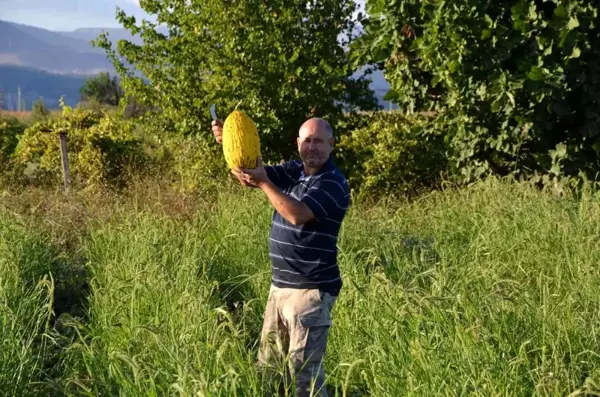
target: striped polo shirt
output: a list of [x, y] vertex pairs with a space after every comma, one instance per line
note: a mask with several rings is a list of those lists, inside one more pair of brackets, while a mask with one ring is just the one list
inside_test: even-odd
[[337, 241], [339, 232], [350, 201], [350, 192], [347, 182], [330, 157], [318, 172], [309, 176], [305, 176], [302, 161], [292, 161], [279, 165], [265, 167], [270, 180], [286, 194], [297, 200], [304, 202], [313, 212], [316, 219], [299, 226], [294, 225], [281, 216], [276, 210], [273, 214], [269, 245], [269, 250], [272, 266], [272, 285], [283, 288], [317, 288], [337, 297], [342, 286], [342, 282], [337, 260]]

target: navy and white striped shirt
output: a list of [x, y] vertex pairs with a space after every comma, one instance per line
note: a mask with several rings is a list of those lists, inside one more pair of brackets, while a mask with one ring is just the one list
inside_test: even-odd
[[342, 286], [342, 282], [337, 260], [337, 241], [340, 228], [350, 202], [350, 192], [347, 182], [330, 157], [318, 172], [309, 176], [305, 176], [302, 161], [292, 161], [279, 165], [265, 166], [269, 179], [286, 194], [305, 203], [312, 211], [317, 218], [297, 227], [283, 218], [278, 212], [274, 211], [270, 236], [269, 249], [272, 266], [272, 282], [275, 286], [285, 288], [317, 288], [337, 297]]

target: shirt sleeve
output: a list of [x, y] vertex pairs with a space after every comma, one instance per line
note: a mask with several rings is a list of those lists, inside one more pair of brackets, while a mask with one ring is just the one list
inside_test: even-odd
[[268, 177], [271, 182], [281, 189], [280, 182], [281, 184], [281, 179], [278, 172], [277, 171], [276, 167], [280, 167], [278, 166], [267, 165], [264, 167], [265, 169]]
[[311, 210], [317, 219], [320, 221], [328, 218], [337, 220], [343, 218], [348, 208], [350, 200], [350, 194], [348, 186], [346, 182], [342, 180], [338, 180], [322, 178], [311, 185], [301, 199]]
[[290, 163], [283, 163], [285, 164], [273, 165], [269, 165], [265, 166], [265, 170], [270, 181], [282, 190], [289, 186], [293, 181], [289, 175], [287, 170]]

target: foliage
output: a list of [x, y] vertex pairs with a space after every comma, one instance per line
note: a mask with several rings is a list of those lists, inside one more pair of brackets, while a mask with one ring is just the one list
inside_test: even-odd
[[362, 197], [379, 198], [397, 195], [412, 196], [424, 190], [439, 186], [443, 173], [447, 170], [446, 149], [443, 135], [431, 133], [430, 125], [431, 121], [428, 117], [416, 116], [405, 118], [402, 114], [381, 112], [362, 116], [363, 126], [341, 136], [336, 148], [336, 156], [345, 170], [351, 187], [359, 191]]
[[173, 130], [187, 134], [200, 134], [208, 140], [213, 138], [203, 133], [210, 128], [209, 106], [216, 102], [218, 114], [222, 120], [238, 105], [257, 123], [265, 160], [277, 161], [295, 154], [295, 137], [302, 122], [313, 115], [325, 117], [335, 124], [345, 106], [373, 109], [377, 106], [366, 80], [353, 80], [347, 50], [355, 24], [352, 15], [356, 7], [352, 0], [329, 0], [314, 2], [304, 0], [282, 1], [243, 0], [234, 2], [202, 2], [145, 0], [140, 3], [144, 11], [156, 18], [156, 22], [146, 21], [140, 23], [120, 9], [116, 18], [127, 30], [143, 39], [143, 46], [122, 40], [118, 42], [118, 51], [113, 50], [107, 34], [100, 36], [95, 43], [106, 50], [121, 77], [125, 94], [158, 111], [159, 116], [171, 121]]
[[0, 388], [5, 395], [16, 395], [31, 396], [47, 394], [49, 388], [41, 382], [45, 379], [45, 361], [48, 357], [48, 339], [46, 335], [49, 329], [49, 322], [52, 315], [52, 295], [55, 287], [48, 273], [39, 270], [55, 259], [54, 253], [45, 247], [43, 239], [36, 231], [28, 230], [22, 226], [21, 219], [7, 215], [1, 210], [0, 215], [0, 345]]
[[39, 97], [33, 104], [30, 118], [32, 122], [45, 121], [50, 117], [51, 113], [47, 108], [43, 99]]
[[[579, 199], [568, 194], [561, 199], [523, 183], [509, 183], [491, 178], [466, 188], [433, 192], [413, 202], [399, 201], [369, 205], [354, 200], [338, 237], [339, 261], [344, 285], [335, 305], [325, 365], [330, 396], [371, 396], [591, 396], [599, 393], [600, 361], [597, 330], [600, 325], [599, 271], [600, 193], [586, 190]], [[44, 300], [27, 299], [23, 294], [8, 294], [6, 313], [16, 326], [3, 333], [0, 368], [26, 368], [17, 385], [9, 380], [16, 371], [0, 370], [0, 379], [8, 379], [8, 395], [53, 395], [31, 391], [50, 389], [60, 396], [149, 396], [153, 395], [268, 396], [256, 367], [257, 341], [270, 284], [268, 233], [273, 209], [261, 192], [244, 188], [222, 189], [209, 200], [189, 200], [189, 195], [176, 195], [165, 201], [169, 188], [156, 181], [143, 190], [126, 190], [124, 195], [108, 196], [91, 190], [66, 197], [61, 193], [36, 189], [37, 195], [21, 188], [9, 199], [0, 200], [0, 208], [12, 203], [0, 220], [0, 254], [2, 281], [18, 279], [22, 268], [34, 284], [31, 269], [45, 268], [58, 254], [45, 248], [46, 240], [37, 238], [40, 229], [76, 235], [73, 246], [61, 245], [61, 258], [69, 258], [68, 249], [82, 254], [90, 288], [83, 303], [85, 314], [50, 326], [48, 342], [60, 346], [60, 360], [45, 362], [55, 370], [55, 378], [31, 368], [38, 356], [25, 349], [39, 330], [19, 326], [42, 319]], [[22, 290], [25, 283], [13, 281], [14, 291]], [[61, 344], [70, 334], [75, 343]]]
[[224, 157], [222, 147], [213, 145], [198, 136], [188, 136], [172, 133], [165, 133], [159, 130], [146, 129], [145, 138], [151, 150], [146, 153], [156, 167], [156, 172], [161, 174], [162, 179], [170, 181], [171, 185], [178, 190], [189, 193], [195, 192], [204, 194], [214, 193], [216, 188], [224, 183], [230, 175]]
[[26, 126], [16, 118], [12, 117], [0, 117], [0, 167], [5, 167], [16, 148], [19, 138], [25, 130]]
[[54, 120], [39, 122], [26, 130], [16, 149], [16, 160], [21, 166], [36, 170], [32, 173], [35, 179], [43, 181], [55, 181], [60, 177], [62, 170], [59, 133], [67, 132], [69, 160], [71, 175], [74, 182], [83, 186], [92, 186], [104, 182], [122, 183], [121, 177], [125, 174], [128, 168], [140, 167], [144, 159], [139, 139], [133, 135], [134, 127], [132, 123], [115, 119], [102, 112], [80, 108], [71, 108], [64, 105], [62, 116]]
[[387, 96], [409, 112], [424, 109], [440, 111], [436, 128], [448, 133], [451, 163], [461, 174], [463, 180], [469, 181], [491, 173], [506, 174], [511, 172], [528, 177], [544, 175], [544, 181], [561, 176], [576, 177], [580, 173], [592, 180], [598, 180], [600, 145], [600, 30], [600, 8], [596, 0], [517, 0], [483, 1], [459, 0], [449, 2], [441, 0], [367, 0], [366, 7], [370, 17], [365, 27], [366, 34], [356, 43], [356, 62], [373, 64], [385, 68], [385, 75], [392, 87]]
[[88, 79], [80, 89], [81, 97], [82, 101], [94, 101], [98, 103], [113, 106], [118, 106], [123, 95], [123, 90], [116, 75], [111, 79], [109, 72], [102, 72], [95, 77]]

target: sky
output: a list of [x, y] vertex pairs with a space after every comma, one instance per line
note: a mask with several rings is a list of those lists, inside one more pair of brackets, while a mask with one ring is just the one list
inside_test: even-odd
[[79, 28], [94, 27], [101, 27], [108, 28], [121, 26], [115, 21], [115, 14], [118, 6], [129, 15], [134, 15], [139, 18], [148, 17], [139, 7], [139, 0], [0, 0], [0, 20], [20, 23], [57, 31], [71, 31]]
[[[0, 20], [20, 23], [57, 31], [71, 31], [79, 28], [94, 27], [112, 28], [110, 27], [121, 27], [115, 20], [116, 7], [120, 7], [129, 15], [134, 15], [139, 20], [148, 16], [139, 8], [139, 0], [0, 0]], [[364, 5], [364, 0], [358, 0], [359, 6]]]

